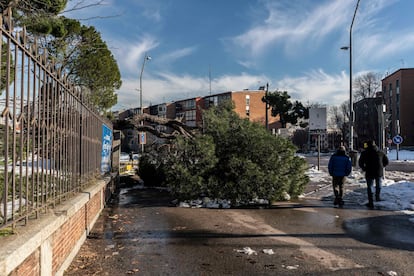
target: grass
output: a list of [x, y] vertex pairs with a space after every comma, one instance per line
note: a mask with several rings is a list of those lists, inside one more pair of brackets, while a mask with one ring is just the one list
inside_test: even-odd
[[8, 228], [0, 229], [0, 237], [6, 237], [14, 234], [15, 233], [12, 227], [6, 227]]

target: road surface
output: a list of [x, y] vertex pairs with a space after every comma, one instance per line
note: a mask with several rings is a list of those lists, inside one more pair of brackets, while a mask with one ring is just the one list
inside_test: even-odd
[[226, 209], [182, 208], [171, 205], [171, 199], [165, 191], [154, 189], [143, 189], [138, 185], [131, 184], [127, 187], [122, 188], [118, 200], [113, 202], [103, 212], [82, 248], [65, 275], [400, 275], [413, 275], [414, 267], [414, 223], [408, 221], [408, 217], [399, 213], [376, 210], [367, 210], [349, 199], [343, 209], [332, 208], [332, 202], [317, 199], [316, 193], [312, 194], [312, 198], [289, 202], [281, 202], [271, 208]]

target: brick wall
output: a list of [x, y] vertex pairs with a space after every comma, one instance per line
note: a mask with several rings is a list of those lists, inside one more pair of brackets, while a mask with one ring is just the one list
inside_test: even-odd
[[[259, 90], [247, 90], [245, 91], [232, 93], [232, 99], [235, 104], [235, 112], [242, 118], [249, 118], [250, 121], [259, 123], [263, 125], [265, 124], [265, 119], [266, 115], [265, 104], [262, 99], [265, 95], [265, 91]], [[268, 122], [270, 129], [275, 128], [280, 128], [279, 117], [271, 117], [271, 111], [269, 108], [268, 113]], [[249, 115], [247, 115], [246, 110], [246, 99], [247, 95], [249, 98]]]
[[74, 247], [76, 243], [81, 237], [84, 233], [86, 228], [85, 225], [85, 221], [86, 213], [88, 202], [85, 207], [81, 209], [56, 231], [53, 235], [52, 243], [53, 247], [52, 252], [53, 259], [52, 264], [52, 269], [54, 275], [57, 272], [61, 265], [68, 256]]
[[97, 219], [105, 204], [105, 191], [109, 185], [113, 185], [112, 181], [117, 178], [113, 178], [101, 181], [86, 191], [51, 211], [48, 215], [43, 215], [41, 219], [28, 222], [32, 225], [27, 225], [17, 230], [17, 234], [7, 237], [1, 239], [2, 245], [0, 248], [0, 275], [7, 275], [14, 276], [23, 275], [27, 276], [36, 275], [63, 275], [64, 270], [68, 267], [80, 248], [88, 233]]
[[31, 254], [24, 262], [11, 273], [10, 272], [10, 276], [32, 275], [40, 275], [40, 250], [37, 250]]

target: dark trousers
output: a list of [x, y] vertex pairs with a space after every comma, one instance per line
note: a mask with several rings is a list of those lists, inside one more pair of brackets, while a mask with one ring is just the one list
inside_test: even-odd
[[375, 197], [378, 202], [380, 199], [380, 194], [383, 182], [383, 177], [377, 177], [375, 178], [366, 178], [367, 184], [367, 188], [368, 200], [371, 204], [373, 202], [374, 186], [374, 181], [375, 183]]
[[343, 195], [343, 188], [345, 181], [345, 176], [333, 176], [332, 178], [332, 182], [334, 194], [336, 199], [342, 199]]

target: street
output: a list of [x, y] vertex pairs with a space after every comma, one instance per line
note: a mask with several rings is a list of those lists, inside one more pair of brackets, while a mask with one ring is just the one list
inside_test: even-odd
[[144, 189], [132, 181], [128, 180], [119, 195], [119, 199], [112, 202], [103, 212], [82, 248], [65, 275], [412, 275], [414, 251], [414, 224], [403, 214], [379, 210], [369, 210], [349, 201], [344, 209], [333, 208], [331, 202], [316, 199], [315, 194], [309, 199], [287, 202], [281, 202], [270, 208], [232, 209], [180, 208], [171, 205], [171, 199], [165, 191], [154, 189]]

